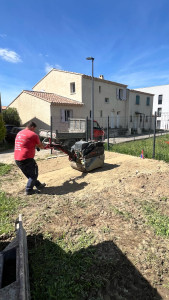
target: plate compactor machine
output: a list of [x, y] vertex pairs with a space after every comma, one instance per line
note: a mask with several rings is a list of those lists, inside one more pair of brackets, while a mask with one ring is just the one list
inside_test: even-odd
[[87, 142], [85, 141], [78, 141], [69, 149], [65, 146], [60, 144], [50, 143], [50, 142], [45, 145], [45, 149], [52, 149], [59, 150], [65, 153], [69, 156], [69, 160], [71, 161], [71, 167], [79, 171], [84, 172], [89, 172], [104, 165], [104, 157], [105, 159], [104, 151], [104, 147], [103, 142], [99, 141], [98, 142], [92, 141]]

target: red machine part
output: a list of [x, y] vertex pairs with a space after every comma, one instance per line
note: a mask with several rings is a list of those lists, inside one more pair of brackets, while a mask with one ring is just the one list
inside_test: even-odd
[[44, 149], [53, 149], [57, 150], [56, 149], [61, 151], [68, 155], [69, 156], [69, 160], [74, 161], [76, 161], [77, 158], [75, 153], [74, 151], [72, 152], [67, 149], [67, 147], [62, 145], [58, 143], [58, 144], [52, 142], [51, 144], [51, 139], [49, 139], [49, 143], [46, 143], [44, 147]]

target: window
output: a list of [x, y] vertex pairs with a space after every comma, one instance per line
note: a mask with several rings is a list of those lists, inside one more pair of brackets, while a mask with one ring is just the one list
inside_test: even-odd
[[99, 86], [99, 93], [101, 93], [101, 86]]
[[157, 120], [157, 129], [160, 129], [161, 127], [161, 121]]
[[148, 116], [146, 116], [145, 119], [146, 122], [148, 122]]
[[100, 112], [100, 117], [104, 116], [103, 115], [102, 109]]
[[61, 122], [68, 122], [68, 119], [73, 117], [73, 110], [66, 110], [62, 109], [61, 112]]
[[130, 116], [130, 122], [132, 122], [132, 116]]
[[123, 89], [119, 89], [119, 99], [122, 100], [123, 100]]
[[157, 115], [159, 118], [160, 116], [161, 118], [162, 108], [158, 108]]
[[162, 104], [162, 101], [163, 95], [159, 95], [158, 98], [158, 104]]
[[75, 93], [75, 82], [71, 82], [73, 83], [70, 83], [70, 93], [72, 93], [70, 94]]
[[140, 96], [138, 95], [136, 95], [136, 105], [139, 105], [140, 103]]
[[105, 98], [105, 103], [109, 103], [109, 98]]
[[150, 106], [150, 97], [147, 97], [146, 104], [148, 106]]
[[140, 117], [140, 123], [141, 123], [143, 118], [141, 114]]

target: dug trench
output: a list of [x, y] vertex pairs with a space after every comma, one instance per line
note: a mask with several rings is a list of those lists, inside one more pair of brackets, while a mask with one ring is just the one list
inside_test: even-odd
[[[146, 159], [121, 154], [105, 152], [105, 166], [88, 173], [82, 173], [70, 167], [70, 163], [67, 156], [38, 160], [39, 172], [39, 180], [47, 184], [40, 195], [24, 196], [24, 189], [26, 180], [15, 165], [11, 172], [3, 177], [1, 181], [1, 190], [5, 191], [9, 196], [17, 197], [26, 205], [21, 205], [19, 209], [23, 219], [23, 224], [28, 236], [28, 245], [30, 252], [29, 256], [31, 261], [31, 252], [38, 243], [52, 249], [56, 248], [64, 261], [70, 261], [69, 257], [80, 256], [90, 257], [91, 253], [95, 253], [92, 259], [89, 269], [79, 275], [79, 285], [90, 274], [95, 274], [95, 278], [99, 276], [101, 285], [85, 287], [86, 294], [80, 290], [76, 293], [82, 293], [79, 299], [100, 299], [108, 300], [113, 299], [169, 299], [169, 273], [168, 269], [169, 263], [169, 231], [160, 228], [160, 218], [169, 218], [169, 166], [165, 162]], [[36, 289], [32, 274], [33, 270], [30, 265], [31, 289]], [[50, 274], [50, 283], [56, 279], [56, 274]], [[47, 292], [47, 281], [43, 299], [48, 299]], [[150, 217], [154, 214], [154, 224]], [[78, 299], [77, 297], [66, 299]], [[34, 295], [32, 299], [37, 299]]]

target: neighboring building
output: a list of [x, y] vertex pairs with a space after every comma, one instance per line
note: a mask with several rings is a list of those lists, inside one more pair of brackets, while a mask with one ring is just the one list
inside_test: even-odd
[[144, 88], [140, 88], [138, 89], [139, 91], [152, 93], [154, 94], [153, 109], [153, 114], [157, 113], [157, 128], [160, 129], [168, 130], [169, 128], [169, 84], [167, 85], [163, 85], [148, 87]]
[[[53, 121], [53, 130], [66, 130], [68, 122], [68, 118], [82, 118], [91, 117], [91, 80], [92, 80], [91, 76], [60, 70], [53, 69], [34, 86], [32, 91], [24, 91], [8, 106], [17, 108], [23, 125], [31, 119], [36, 119], [38, 126], [45, 129], [49, 129], [51, 117]], [[103, 75], [98, 78], [94, 78], [94, 119], [98, 120], [103, 127], [107, 127], [107, 117], [110, 116], [110, 128], [126, 128], [131, 130], [135, 127], [139, 132], [143, 129], [149, 129], [149, 124], [143, 122], [144, 118], [151, 116], [152, 112], [153, 98], [152, 94], [127, 89], [127, 85], [110, 81], [104, 79]]]

